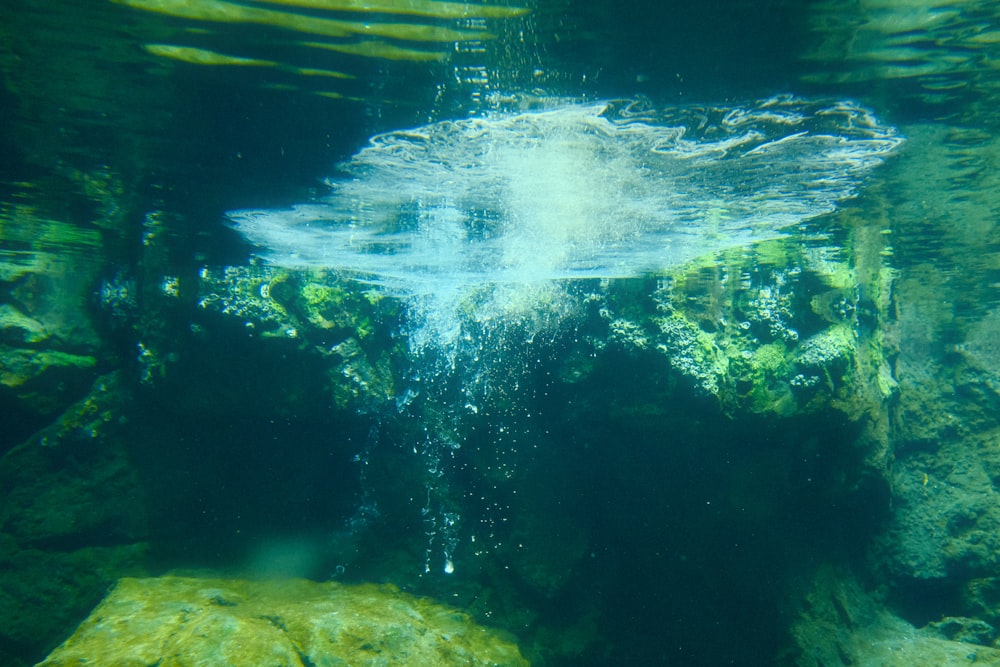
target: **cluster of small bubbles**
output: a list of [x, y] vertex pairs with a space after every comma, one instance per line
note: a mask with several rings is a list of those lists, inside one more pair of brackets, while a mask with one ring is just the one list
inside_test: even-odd
[[162, 371], [162, 362], [150, 347], [142, 342], [136, 343], [137, 351], [137, 360], [139, 364], [140, 374], [140, 380], [144, 385], [153, 382]]
[[801, 373], [799, 373], [789, 380], [790, 386], [806, 388], [812, 387], [819, 383], [820, 379], [818, 376], [813, 375], [807, 376]]
[[836, 318], [840, 320], [847, 320], [853, 317], [856, 311], [856, 307], [854, 303], [843, 295], [833, 300], [830, 306], [830, 313]]
[[[502, 537], [506, 532], [505, 525], [510, 523], [511, 509], [510, 505], [491, 497], [486, 494], [481, 492], [469, 495], [469, 499], [477, 499], [483, 505], [478, 520], [478, 531], [470, 536], [474, 555], [479, 556], [485, 555], [491, 551], [499, 550], [504, 544]], [[499, 487], [499, 483], [494, 483], [491, 488], [491, 492], [496, 492]]]
[[[456, 21], [457, 25], [464, 29], [481, 31], [485, 33], [488, 29], [488, 27], [486, 19], [481, 17], [467, 17]], [[475, 45], [482, 46], [482, 42], [478, 40], [470, 40], [459, 43], [465, 45]], [[456, 48], [459, 46], [456, 43]]]
[[290, 325], [288, 315], [284, 308], [271, 298], [271, 287], [275, 270], [260, 266], [228, 266], [220, 270], [204, 268], [199, 271], [201, 296], [197, 304], [200, 308], [243, 319], [251, 331], [260, 325], [264, 331], [278, 331], [284, 337], [294, 338], [299, 334], [294, 326]]
[[145, 247], [153, 245], [163, 228], [163, 221], [161, 212], [158, 211], [148, 212], [143, 221], [142, 243]]
[[481, 66], [459, 66], [454, 68], [454, 75], [456, 82], [461, 85], [472, 86], [486, 86], [489, 82], [489, 77], [487, 69]]
[[746, 319], [740, 322], [740, 329], [749, 330], [756, 325], [759, 335], [767, 337], [772, 340], [780, 340], [790, 343], [798, 342], [799, 334], [790, 324], [794, 317], [791, 294], [780, 289], [787, 283], [787, 277], [779, 272], [774, 278], [774, 284], [760, 287], [753, 298], [748, 300], [743, 308]]
[[425, 488], [426, 494], [426, 505], [420, 510], [426, 527], [425, 534], [427, 541], [425, 552], [424, 573], [430, 573], [432, 569], [432, 561], [439, 542], [443, 560], [442, 571], [446, 574], [452, 574], [455, 570], [453, 556], [459, 541], [459, 531], [461, 516], [457, 511], [449, 510], [442, 508], [437, 511], [432, 507], [434, 497], [439, 494], [441, 490], [429, 485]]
[[650, 346], [650, 339], [646, 332], [639, 324], [623, 318], [619, 318], [610, 322], [609, 328], [610, 338], [611, 341], [627, 349], [647, 350]]
[[819, 368], [825, 368], [837, 362], [842, 362], [846, 360], [853, 354], [857, 339], [852, 331], [845, 331], [844, 326], [836, 326], [822, 332], [810, 338], [803, 343], [796, 358], [797, 363], [803, 366]]
[[136, 281], [129, 277], [124, 272], [118, 271], [113, 278], [102, 281], [99, 290], [99, 297], [101, 306], [108, 311], [115, 320], [126, 320], [135, 315], [138, 305]]
[[679, 315], [656, 319], [662, 335], [656, 349], [668, 357], [672, 368], [679, 373], [693, 380], [697, 388], [710, 395], [717, 395], [719, 391], [719, 381], [724, 375], [722, 356], [712, 342], [700, 333], [697, 327]]
[[161, 292], [166, 296], [175, 298], [180, 295], [180, 281], [178, 277], [174, 276], [165, 276], [161, 282]]
[[458, 531], [460, 516], [457, 512], [444, 512], [442, 516], [442, 530], [444, 547], [443, 550], [444, 561], [443, 570], [445, 574], [450, 574], [454, 573], [453, 555], [458, 543]]

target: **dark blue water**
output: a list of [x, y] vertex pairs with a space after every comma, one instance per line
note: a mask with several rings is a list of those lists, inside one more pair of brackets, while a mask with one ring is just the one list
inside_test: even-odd
[[[970, 581], [993, 580], [998, 563], [962, 545], [971, 513], [933, 504], [934, 488], [965, 489], [947, 461], [983, 461], [984, 492], [994, 493], [989, 455], [939, 453], [991, 440], [1000, 376], [995, 310], [1000, 306], [995, 155], [998, 12], [989, 2], [946, 7], [846, 5], [834, 2], [539, 2], [477, 18], [317, 10], [247, 2], [214, 19], [197, 3], [162, 3], [160, 12], [137, 0], [132, 6], [110, 2], [8, 3], [0, 11], [0, 454], [0, 663], [33, 665], [70, 634], [117, 577], [178, 571], [388, 582], [466, 610], [482, 623], [510, 631], [534, 665], [713, 665], [814, 664], [801, 628], [823, 568], [854, 572], [891, 612], [918, 627], [949, 615], [995, 620], [996, 609], [965, 594]], [[718, 252], [650, 275], [558, 281], [494, 312], [495, 293], [473, 292], [452, 311], [467, 316], [449, 348], [413, 343], [426, 332], [419, 307], [330, 266], [303, 272], [268, 265], [225, 215], [229, 210], [282, 208], [330, 195], [330, 178], [366, 178], [365, 171], [336, 169], [377, 134], [510, 110], [627, 98], [657, 109], [739, 108], [786, 92], [808, 99], [857, 101], [906, 142], [856, 183], [856, 195], [758, 245], [713, 243]], [[932, 542], [919, 518], [933, 511], [952, 515], [945, 542]], [[306, 23], [248, 18], [247, 9], [305, 15]], [[380, 37], [331, 28], [328, 20], [374, 26]], [[486, 239], [496, 221], [483, 212], [476, 232]], [[726, 215], [725, 196], [705, 208]], [[989, 502], [971, 514], [993, 517]]]

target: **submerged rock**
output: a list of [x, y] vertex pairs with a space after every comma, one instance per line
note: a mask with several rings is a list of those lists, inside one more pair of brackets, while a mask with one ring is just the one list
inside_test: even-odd
[[269, 665], [289, 667], [347, 665], [528, 666], [516, 645], [495, 631], [476, 625], [468, 615], [425, 598], [409, 596], [391, 585], [322, 583], [298, 580], [256, 582], [167, 576], [159, 578], [122, 580], [64, 644], [57, 648], [39, 667], [96, 664], [109, 666], [143, 664], [151, 665], [224, 664], [232, 667]]
[[887, 667], [899, 666], [914, 667], [976, 664], [981, 665], [1000, 665], [1000, 651], [992, 644], [994, 629], [989, 624], [979, 620], [961, 617], [948, 617], [918, 628], [891, 612], [877, 593], [865, 590], [852, 574], [825, 566], [817, 572], [812, 589], [805, 597], [802, 613], [791, 629], [791, 638], [796, 647], [789, 655], [791, 665], [851, 665]]
[[101, 376], [85, 397], [67, 409], [55, 422], [0, 456], [0, 664], [10, 667], [25, 667], [45, 655], [104, 595], [109, 585], [122, 576], [144, 571], [141, 565], [147, 554], [148, 522], [146, 499], [139, 476], [126, 450], [128, 441], [126, 408], [130, 395], [120, 373]]

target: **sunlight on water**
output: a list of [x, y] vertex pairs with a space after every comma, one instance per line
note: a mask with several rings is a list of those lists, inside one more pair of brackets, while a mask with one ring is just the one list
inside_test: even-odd
[[869, 111], [850, 102], [817, 102], [781, 96], [739, 108], [681, 107], [658, 110], [638, 101], [566, 104], [540, 111], [494, 114], [379, 135], [341, 168], [325, 198], [283, 210], [247, 210], [230, 213], [237, 227], [274, 264], [292, 267], [326, 267], [405, 300], [415, 322], [413, 345], [453, 347], [468, 323], [556, 320], [567, 304], [560, 282], [566, 279], [627, 277], [663, 270], [719, 250], [772, 238], [784, 229], [833, 210], [839, 201], [854, 195], [860, 180], [902, 141], [893, 128], [880, 124]]

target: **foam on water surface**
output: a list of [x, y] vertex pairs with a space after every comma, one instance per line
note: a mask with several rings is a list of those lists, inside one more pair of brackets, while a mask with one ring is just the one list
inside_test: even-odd
[[834, 210], [838, 202], [855, 195], [860, 179], [903, 141], [892, 127], [881, 124], [870, 111], [850, 101], [813, 101], [781, 96], [740, 107], [683, 106], [658, 110], [641, 101], [559, 104], [543, 110], [491, 114], [378, 135], [340, 168], [325, 197], [283, 210], [243, 210], [229, 214], [237, 227], [274, 264], [290, 267], [325, 267], [407, 301], [438, 337], [453, 341], [460, 326], [456, 314], [473, 301], [479, 318], [516, 318], [559, 301], [555, 283], [569, 279], [630, 277], [663, 270], [706, 254], [775, 237], [786, 228]]

